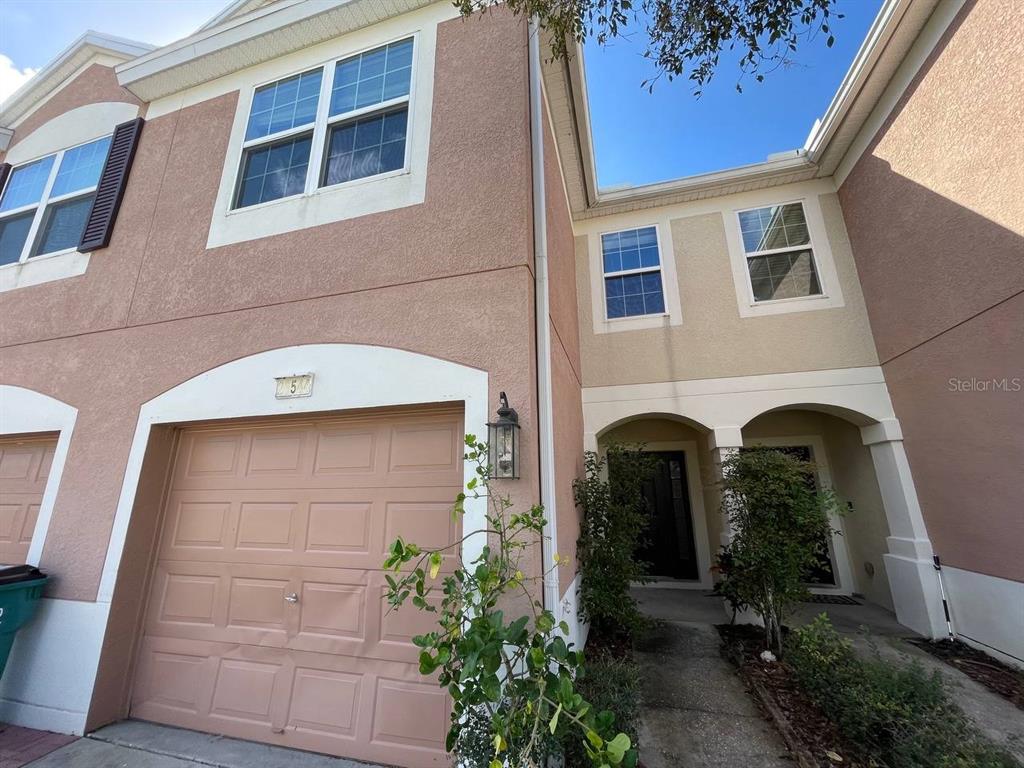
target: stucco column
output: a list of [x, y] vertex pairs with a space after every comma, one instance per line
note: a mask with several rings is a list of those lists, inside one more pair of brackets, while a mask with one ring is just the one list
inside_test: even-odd
[[[723, 479], [723, 463], [731, 455], [743, 447], [743, 439], [740, 427], [720, 427], [712, 430], [708, 437], [708, 443], [712, 458], [712, 469], [715, 482], [720, 484]], [[732, 542], [733, 529], [730, 521], [727, 516], [723, 514], [720, 541], [721, 546], [727, 545]]]
[[894, 419], [887, 419], [879, 423], [861, 428], [862, 442], [870, 451], [889, 529], [887, 543], [888, 553], [883, 557], [897, 617], [900, 623], [927, 637], [942, 637], [946, 634], [943, 609], [932, 559], [933, 551], [926, 529], [904, 447], [899, 422]]

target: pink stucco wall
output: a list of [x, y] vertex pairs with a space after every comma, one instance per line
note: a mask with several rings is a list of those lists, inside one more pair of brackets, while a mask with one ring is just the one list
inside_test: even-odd
[[1024, 486], [1024, 238], [1024, 143], [1006, 134], [1006, 127], [1024, 125], [1024, 90], [1011, 86], [1024, 80], [1024, 28], [1000, 0], [970, 0], [955, 19], [839, 190], [881, 364], [905, 435], [905, 443], [931, 541], [947, 565], [1024, 582]]
[[[0, 299], [0, 381], [46, 393], [80, 409], [40, 564], [54, 576], [50, 597], [94, 600], [140, 405], [154, 396], [210, 368], [263, 350], [305, 343], [348, 342], [403, 348], [487, 370], [493, 402], [504, 389], [519, 411], [525, 435], [535, 436], [536, 388], [533, 367], [533, 300], [530, 168], [524, 24], [497, 11], [471, 23], [454, 20], [439, 27], [426, 198], [424, 204], [213, 250], [204, 248], [238, 94], [227, 94], [147, 122], [110, 248], [93, 253], [86, 275], [4, 293]], [[520, 505], [537, 501], [536, 438], [524, 439], [523, 477], [509, 490]], [[90, 70], [63, 90], [68, 105], [111, 99], [107, 88], [93, 88]]]

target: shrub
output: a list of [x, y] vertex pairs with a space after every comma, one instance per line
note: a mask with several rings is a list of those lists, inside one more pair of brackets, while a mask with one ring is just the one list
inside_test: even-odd
[[723, 462], [722, 510], [733, 528], [732, 542], [722, 548], [716, 564], [722, 577], [715, 590], [724, 596], [735, 610], [753, 608], [764, 620], [766, 645], [778, 655], [782, 653], [782, 625], [793, 605], [807, 596], [806, 581], [811, 568], [819, 561], [831, 531], [828, 515], [834, 504], [834, 496], [828, 491], [817, 492], [813, 481], [814, 465], [769, 447], [737, 451]]
[[[631, 659], [621, 659], [604, 655], [588, 659], [582, 673], [577, 680], [577, 690], [596, 710], [611, 712], [614, 716], [613, 723], [616, 731], [624, 732], [636, 745], [640, 703], [641, 673], [639, 665]], [[592, 765], [575, 735], [571, 733], [569, 738], [563, 739], [564, 768], [588, 768]]]
[[642, 583], [649, 580], [647, 564], [636, 559], [635, 553], [648, 527], [651, 516], [642, 493], [644, 484], [654, 472], [654, 459], [640, 448], [612, 445], [602, 459], [594, 451], [585, 454], [585, 477], [574, 482], [574, 498], [582, 513], [581, 530], [577, 545], [577, 556], [581, 578], [579, 598], [581, 615], [589, 622], [596, 636], [609, 640], [624, 634], [628, 637], [644, 626], [645, 620], [628, 590], [634, 582]]
[[843, 735], [869, 762], [890, 768], [1010, 768], [1018, 765], [1012, 758], [985, 741], [950, 698], [938, 673], [927, 675], [919, 664], [901, 665], [890, 663], [877, 656], [866, 661], [856, 656], [849, 640], [840, 637], [823, 613], [810, 624], [794, 631], [788, 636], [786, 661], [802, 688], [837, 726]]
[[[532, 595], [546, 574], [526, 575], [526, 553], [539, 548], [546, 523], [541, 506], [514, 513], [510, 497], [491, 487], [487, 445], [466, 434], [466, 460], [475, 464], [476, 472], [456, 498], [452, 517], [462, 518], [469, 498], [487, 505], [485, 529], [465, 532], [461, 540], [440, 549], [429, 549], [399, 538], [390, 545], [384, 565], [389, 610], [398, 609], [407, 602], [438, 619], [431, 632], [411, 638], [420, 650], [419, 672], [446, 688], [452, 700], [451, 724], [445, 744], [458, 765], [476, 766], [490, 753], [488, 768], [533, 768], [544, 763], [555, 736], [570, 731], [593, 766], [604, 768], [635, 768], [638, 753], [627, 735], [613, 731], [613, 713], [596, 710], [576, 691], [575, 682], [582, 669], [583, 655], [565, 642], [569, 627]], [[451, 573], [441, 574], [446, 552], [451, 557], [468, 537], [485, 534], [489, 542], [471, 562], [457, 562]], [[507, 620], [502, 607], [525, 603], [528, 613]], [[430, 598], [441, 595], [440, 604]]]

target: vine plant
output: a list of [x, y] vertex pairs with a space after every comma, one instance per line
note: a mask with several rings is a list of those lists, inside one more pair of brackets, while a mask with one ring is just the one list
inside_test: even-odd
[[[626, 733], [614, 733], [612, 713], [594, 711], [576, 690], [574, 681], [583, 664], [583, 654], [564, 641], [569, 629], [565, 622], [556, 623], [555, 616], [533, 597], [532, 590], [543, 578], [524, 575], [523, 557], [540, 543], [545, 523], [543, 507], [535, 506], [523, 513], [513, 513], [511, 499], [490, 489], [487, 445], [467, 434], [465, 460], [475, 463], [476, 473], [454, 500], [453, 518], [462, 519], [467, 499], [487, 499], [486, 529], [470, 532], [443, 549], [426, 549], [398, 538], [391, 545], [385, 563], [389, 610], [397, 609], [409, 600], [419, 610], [437, 614], [437, 629], [412, 640], [420, 648], [419, 669], [424, 676], [437, 676], [438, 685], [446, 688], [453, 702], [446, 747], [455, 753], [457, 764], [467, 764], [469, 755], [459, 755], [463, 730], [482, 720], [488, 728], [489, 768], [534, 768], [544, 763], [555, 741], [575, 729], [592, 764], [598, 768], [634, 768], [638, 756]], [[487, 535], [488, 543], [472, 562], [459, 564], [449, 575], [440, 573], [446, 551], [457, 557], [463, 542], [477, 534]], [[524, 604], [528, 606], [526, 614], [507, 620], [503, 608]], [[439, 588], [442, 600], [430, 599]]]

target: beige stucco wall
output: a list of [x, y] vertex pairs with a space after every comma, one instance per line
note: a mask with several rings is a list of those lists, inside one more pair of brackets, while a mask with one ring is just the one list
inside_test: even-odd
[[[577, 289], [580, 297], [583, 382], [588, 387], [868, 366], [878, 364], [838, 199], [827, 183], [814, 182], [781, 187], [755, 199], [741, 195], [578, 222], [576, 244]], [[756, 317], [741, 317], [725, 228], [735, 224], [735, 209], [782, 202], [813, 195], [820, 203], [828, 247], [833, 256], [845, 306]], [[599, 249], [599, 233], [641, 226], [668, 219], [670, 224], [681, 309], [681, 325], [595, 334], [593, 323], [591, 264], [594, 260], [591, 248]]]
[[1024, 508], [1021, 503], [1024, 452], [1024, 143], [1021, 139], [1024, 111], [1024, 4], [995, 0], [971, 0], [965, 4], [883, 123], [839, 190], [884, 373], [905, 438], [905, 443], [930, 539], [945, 564], [1011, 580], [1024, 581]]
[[[79, 411], [40, 565], [52, 574], [49, 597], [95, 600], [140, 405], [205, 370], [260, 351], [301, 344], [345, 342], [402, 348], [488, 371], [491, 403], [503, 389], [519, 412], [524, 433], [522, 479], [507, 487], [518, 507], [537, 502], [536, 380], [534, 375], [531, 198], [524, 24], [499, 11], [471, 23], [453, 19], [438, 28], [426, 200], [423, 204], [209, 251], [205, 246], [238, 93], [223, 94], [147, 121], [110, 247], [93, 254], [86, 275], [7, 292], [0, 299], [0, 381], [49, 394]], [[75, 96], [78, 80], [63, 89], [68, 104], [113, 97], [83, 74], [83, 93]]]

